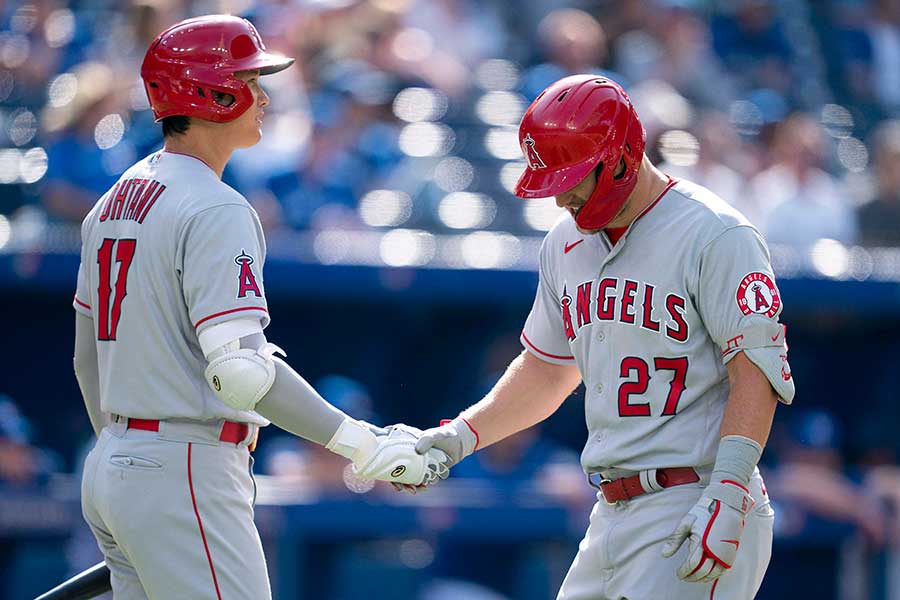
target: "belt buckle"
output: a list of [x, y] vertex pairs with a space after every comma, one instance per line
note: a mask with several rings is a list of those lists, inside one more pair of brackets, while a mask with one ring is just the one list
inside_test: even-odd
[[[590, 485], [600, 491], [601, 496], [606, 504], [613, 506], [617, 505], [619, 501], [609, 501], [603, 494], [602, 486], [605, 484], [612, 483], [614, 480], [604, 477], [599, 473], [589, 473], [587, 477], [589, 485]], [[597, 483], [594, 482], [590, 476], [594, 474], [598, 474], [601, 478], [599, 482]]]

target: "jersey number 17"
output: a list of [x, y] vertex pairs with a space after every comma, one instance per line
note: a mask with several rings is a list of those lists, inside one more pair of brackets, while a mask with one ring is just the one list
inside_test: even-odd
[[[97, 262], [99, 266], [97, 315], [98, 319], [98, 340], [105, 341], [116, 341], [116, 334], [121, 314], [122, 303], [127, 293], [127, 282], [128, 272], [133, 260], [136, 247], [136, 239], [117, 239], [105, 238], [98, 251]], [[114, 286], [116, 292], [113, 296], [113, 261], [120, 264]]]

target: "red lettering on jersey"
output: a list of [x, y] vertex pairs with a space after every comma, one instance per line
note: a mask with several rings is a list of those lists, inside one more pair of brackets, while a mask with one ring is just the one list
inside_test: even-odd
[[744, 337], [743, 334], [740, 334], [726, 341], [726, 347], [722, 351], [722, 357], [726, 356], [735, 350], [739, 349], [741, 343]]
[[117, 220], [121, 218], [123, 208], [133, 183], [132, 178], [124, 182], [119, 188], [117, 193], [111, 210], [110, 219]]
[[571, 309], [570, 307], [571, 303], [571, 298], [567, 293], [566, 289], [564, 288], [562, 297], [560, 300], [564, 328], [566, 336], [569, 341], [573, 341], [576, 337], [576, 336], [572, 322]]
[[253, 257], [249, 255], [242, 249], [242, 253], [234, 258], [234, 262], [241, 268], [238, 276], [239, 282], [238, 298], [242, 298], [246, 297], [248, 293], [252, 292], [257, 297], [263, 297], [257, 284], [256, 279], [250, 267], [254, 261]]
[[672, 320], [676, 322], [677, 328], [673, 328], [670, 324], [666, 326], [666, 336], [678, 342], [685, 342], [688, 338], [689, 331], [687, 322], [684, 316], [686, 300], [675, 294], [669, 294], [666, 299], [666, 309]]
[[[142, 199], [136, 212], [136, 213], [140, 212], [140, 217], [136, 219], [139, 224], [142, 224], [144, 220], [156, 201], [165, 190], [167, 187], [154, 180], [153, 185], [149, 188]], [[143, 212], [141, 212], [141, 208], [147, 202], [147, 198], [152, 194], [154, 189], [156, 189], [155, 195], [153, 195]]]
[[576, 308], [578, 328], [591, 323], [591, 298], [592, 280], [579, 285], [577, 291]]
[[597, 299], [598, 304], [597, 309], [597, 316], [599, 320], [614, 320], [614, 312], [615, 292], [611, 295], [607, 295], [607, 289], [612, 288], [614, 292], [618, 281], [614, 278], [605, 278], [599, 282], [598, 288]]
[[660, 330], [660, 322], [657, 320], [653, 320], [652, 315], [653, 304], [652, 302], [654, 289], [654, 286], [650, 284], [645, 284], [644, 296], [642, 305], [643, 313], [641, 326], [652, 331], [657, 332]]
[[113, 199], [117, 192], [118, 188], [121, 184], [121, 182], [118, 182], [107, 192], [106, 201], [104, 205], [99, 218], [100, 222], [106, 221], [109, 216], [112, 203]]
[[620, 322], [631, 324], [635, 323], [635, 312], [629, 312], [629, 308], [633, 307], [635, 298], [635, 295], [638, 288], [638, 282], [636, 281], [626, 279], [624, 285], [623, 294], [621, 300]]
[[128, 203], [128, 207], [124, 214], [124, 219], [129, 220], [133, 219], [139, 199], [149, 180], [145, 179], [134, 179], [135, 184], [132, 187], [132, 192], [130, 196], [130, 200]]
[[783, 363], [781, 370], [782, 379], [785, 381], [791, 381], [792, 377], [790, 366], [787, 360], [787, 354], [781, 354], [780, 357]]

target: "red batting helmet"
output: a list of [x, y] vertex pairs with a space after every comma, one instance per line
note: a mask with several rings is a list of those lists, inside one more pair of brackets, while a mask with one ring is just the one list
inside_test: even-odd
[[[602, 164], [595, 189], [587, 202], [577, 214], [576, 223], [584, 229], [598, 229], [604, 227], [618, 214], [637, 182], [637, 173], [644, 153], [646, 134], [628, 96], [618, 84], [604, 77], [589, 75], [576, 75], [561, 79], [544, 90], [527, 109], [520, 124], [519, 141], [528, 166], [516, 184], [515, 195], [524, 198], [540, 198], [558, 195], [571, 189], [598, 166]], [[621, 160], [626, 168], [621, 176], [613, 177]]]
[[[255, 27], [245, 19], [229, 15], [210, 15], [185, 20], [162, 32], [149, 47], [142, 65], [141, 74], [156, 121], [175, 115], [195, 117], [216, 122], [226, 122], [236, 119], [254, 103], [252, 93], [246, 83], [234, 76], [236, 72], [258, 70], [264, 75], [281, 71], [293, 63], [294, 59], [275, 54], [268, 53]], [[214, 99], [213, 91], [234, 96], [234, 101], [225, 107]]]

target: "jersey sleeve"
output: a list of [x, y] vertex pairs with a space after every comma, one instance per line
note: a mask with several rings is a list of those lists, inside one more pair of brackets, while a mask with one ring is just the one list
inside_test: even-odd
[[525, 349], [542, 360], [556, 364], [574, 364], [574, 359], [564, 329], [560, 304], [554, 292], [546, 259], [546, 238], [540, 253], [539, 279], [535, 298], [531, 311], [526, 320], [520, 339]]
[[265, 260], [265, 244], [262, 229], [255, 212], [247, 205], [229, 204], [204, 209], [190, 219], [183, 231], [177, 260], [180, 270], [183, 294], [191, 322], [198, 334], [207, 327], [234, 319], [252, 317], [259, 318], [263, 327], [268, 326], [269, 318], [263, 283], [263, 267]]
[[73, 308], [78, 312], [88, 317], [93, 318], [90, 302], [89, 284], [88, 283], [83, 261], [79, 266], [77, 278], [76, 291], [73, 301]]
[[761, 236], [752, 226], [742, 225], [726, 230], [706, 246], [701, 255], [698, 291], [698, 308], [709, 335], [721, 350], [723, 362], [727, 363], [741, 351], [764, 373], [783, 403], [791, 404], [794, 394], [794, 384], [787, 358], [787, 346], [784, 326], [778, 322], [783, 306], [770, 262], [768, 250]]
[[74, 309], [78, 312], [88, 317], [92, 318], [91, 300], [89, 276], [89, 270], [86, 266], [86, 254], [88, 237], [86, 233], [86, 224], [91, 215], [89, 215], [82, 224], [81, 229], [81, 235], [82, 243], [80, 261], [77, 275], [76, 290], [72, 304]]

